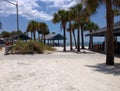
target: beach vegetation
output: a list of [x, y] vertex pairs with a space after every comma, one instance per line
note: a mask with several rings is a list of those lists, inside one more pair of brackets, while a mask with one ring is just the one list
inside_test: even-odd
[[75, 15], [73, 11], [72, 10], [68, 10], [70, 11], [67, 11], [68, 20], [69, 26], [67, 30], [70, 34], [70, 50], [73, 50], [72, 39], [72, 22], [75, 17]]
[[64, 42], [63, 43], [64, 48], [63, 51], [66, 51], [66, 26], [68, 19], [68, 15], [66, 10], [59, 10], [58, 12], [54, 14], [52, 21], [52, 22], [56, 24], [56, 23], [60, 23], [61, 29], [62, 30], [63, 29]]
[[[60, 21], [60, 27], [61, 25], [64, 31], [64, 42], [65, 46], [64, 44], [64, 49], [67, 49], [65, 48], [66, 44], [66, 39], [65, 35], [66, 37], [66, 31], [65, 33], [66, 29], [69, 33], [70, 35], [70, 50], [73, 50], [72, 41], [72, 31], [73, 33], [73, 34], [75, 45], [77, 49], [78, 52], [80, 52], [80, 29], [81, 31], [81, 35], [82, 45], [82, 49], [84, 49], [84, 36], [83, 31], [84, 31], [86, 26], [86, 22], [90, 21], [89, 20], [90, 15], [94, 12], [93, 11], [87, 8], [84, 8], [82, 4], [83, 3], [78, 3], [78, 4], [72, 7], [68, 10], [60, 10], [56, 13], [55, 13], [52, 21], [54, 22], [52, 23], [59, 23]], [[77, 40], [76, 42], [75, 34], [75, 30], [77, 30]]]
[[77, 28], [77, 46], [78, 46], [77, 50], [79, 53], [80, 49], [80, 31], [81, 29], [81, 44], [82, 42], [81, 46], [83, 46], [81, 48], [84, 49], [84, 36], [83, 32], [84, 32], [86, 25], [85, 27], [86, 23], [87, 22], [91, 19], [89, 19], [92, 12], [90, 12], [90, 9], [86, 8], [83, 7], [82, 3], [78, 3], [78, 4], [70, 8], [70, 11], [72, 11], [74, 15], [73, 14], [74, 17], [72, 21], [74, 22]]
[[[93, 22], [90, 21], [86, 23], [86, 27], [85, 27], [87, 31], [88, 29], [89, 33], [91, 33], [98, 30], [99, 28], [99, 26]], [[89, 49], [92, 50], [93, 48], [93, 38], [94, 37], [90, 36], [89, 41]]]
[[[38, 40], [40, 41], [44, 40], [44, 45], [46, 40], [45, 39], [45, 35], [49, 34], [49, 29], [46, 23], [42, 22], [38, 22], [34, 20], [33, 20], [29, 22], [26, 30], [27, 34], [29, 31], [31, 34], [31, 39], [37, 40], [36, 39], [36, 31], [38, 34]], [[43, 39], [40, 39], [40, 34], [42, 37], [41, 38]]]
[[37, 30], [39, 36], [38, 37], [40, 41], [40, 33], [42, 36], [41, 42], [43, 40], [45, 41], [43, 41], [45, 45], [46, 43], [45, 35], [49, 34], [50, 32], [48, 27], [46, 23], [42, 22], [36, 22], [38, 23]]
[[77, 5], [72, 7], [71, 10], [74, 12], [75, 16], [74, 20], [76, 24], [77, 28], [77, 51], [80, 52], [80, 24], [81, 16], [81, 12], [83, 8], [82, 4], [77, 4]]
[[71, 26], [73, 36], [74, 40], [75, 47], [77, 50], [77, 42], [76, 38], [75, 31], [77, 28], [77, 27], [76, 23], [72, 23]]
[[36, 36], [37, 26], [37, 22], [35, 20], [31, 20], [28, 24], [27, 28], [27, 32], [31, 32], [31, 38], [32, 40], [32, 36], [34, 40], [36, 40]]
[[44, 53], [45, 50], [51, 51], [55, 51], [55, 49], [50, 46], [43, 44], [45, 43], [34, 41], [35, 40], [31, 40], [27, 42], [21, 41], [23, 40], [18, 40], [17, 42], [16, 40], [16, 44], [15, 42], [13, 49], [12, 47], [12, 51], [13, 53], [24, 54], [28, 54], [33, 53], [31, 54], [35, 53], [39, 53], [38, 54]]

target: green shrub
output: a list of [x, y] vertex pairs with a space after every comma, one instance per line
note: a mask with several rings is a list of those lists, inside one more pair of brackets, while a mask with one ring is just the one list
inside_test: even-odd
[[50, 46], [48, 46], [40, 42], [34, 41], [30, 40], [32, 41], [24, 42], [20, 40], [18, 40], [15, 44], [12, 50], [13, 50], [14, 53], [26, 54], [27, 53], [43, 53], [44, 50], [54, 51], [55, 49]]
[[22, 53], [22, 52], [24, 49], [23, 50], [24, 44], [21, 40], [18, 40], [15, 44], [12, 50], [16, 53], [18, 52]]

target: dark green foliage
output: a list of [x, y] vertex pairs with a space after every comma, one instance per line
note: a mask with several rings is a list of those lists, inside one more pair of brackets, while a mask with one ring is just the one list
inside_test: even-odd
[[4, 31], [2, 31], [1, 34], [2, 38], [5, 38], [10, 37], [10, 32]]

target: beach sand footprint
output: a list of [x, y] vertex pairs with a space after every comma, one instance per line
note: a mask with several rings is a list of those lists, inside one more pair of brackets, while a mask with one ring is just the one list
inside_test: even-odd
[[65, 91], [81, 91], [79, 89], [71, 85], [67, 85], [65, 88]]

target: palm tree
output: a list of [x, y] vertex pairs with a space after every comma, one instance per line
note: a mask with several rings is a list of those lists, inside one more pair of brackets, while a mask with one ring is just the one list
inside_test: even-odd
[[81, 28], [81, 49], [84, 49], [84, 33], [86, 25], [86, 23], [91, 19], [89, 19], [91, 14], [95, 11], [91, 12], [90, 9], [86, 8], [85, 7], [81, 13], [81, 18], [80, 22]]
[[81, 30], [81, 35], [82, 45], [82, 49], [84, 49], [84, 38], [83, 33], [84, 25], [89, 19], [89, 15], [90, 17], [91, 12], [88, 12], [88, 9], [83, 7], [84, 6], [80, 3], [75, 6], [70, 9], [74, 12], [74, 14], [77, 16], [73, 18], [75, 19], [72, 19], [76, 22], [74, 23], [77, 23], [78, 34], [77, 32], [78, 36], [77, 39], [78, 45], [77, 50], [79, 53], [80, 49], [80, 28]]
[[85, 49], [84, 46], [84, 32], [83, 34], [84, 30], [84, 25], [82, 25], [81, 28], [81, 49]]
[[33, 20], [32, 19], [31, 24], [33, 34], [34, 40], [36, 40], [36, 36], [37, 26], [37, 22]]
[[74, 40], [75, 46], [75, 48], [77, 48], [77, 44], [76, 40], [75, 31], [77, 28], [77, 24], [75, 23], [74, 22], [71, 26], [72, 31]]
[[105, 3], [106, 7], [106, 16], [107, 26], [106, 41], [106, 49], [107, 47], [106, 54], [106, 64], [109, 65], [114, 65], [114, 41], [113, 30], [114, 16], [113, 9], [117, 10], [120, 9], [120, 0], [83, 0], [84, 3], [87, 4], [87, 7], [91, 8], [94, 12], [98, 6], [102, 3]]
[[[75, 17], [75, 22], [78, 23], [78, 31], [79, 32], [81, 28], [81, 44], [83, 50], [84, 48], [84, 33], [83, 35], [84, 29], [84, 24], [85, 26], [86, 22], [90, 21], [89, 20], [90, 15], [95, 11], [92, 11], [88, 8], [86, 7], [85, 9], [81, 3], [80, 3], [75, 6], [71, 8], [73, 10], [77, 17]], [[79, 35], [80, 37], [79, 33], [78, 34], [78, 46], [80, 46], [80, 41], [79, 38], [80, 40]], [[79, 50], [80, 47], [78, 47], [78, 48], [78, 52], [80, 49]], [[80, 28], [80, 29], [79, 30], [79, 28]]]
[[67, 28], [67, 31], [71, 34], [69, 35], [70, 39], [70, 50], [72, 51], [73, 50], [72, 41], [72, 31], [71, 24], [69, 24], [69, 28]]
[[74, 13], [76, 16], [77, 17], [73, 20], [77, 23], [77, 27], [78, 31], [77, 34], [78, 34], [77, 38], [77, 42], [78, 46], [77, 47], [77, 51], [80, 52], [80, 21], [82, 16], [81, 15], [83, 8], [82, 4], [78, 3], [80, 4], [78, 4], [75, 6], [71, 8]]
[[27, 32], [31, 32], [31, 39], [32, 37], [32, 32], [33, 34], [34, 40], [36, 40], [36, 36], [37, 26], [37, 22], [33, 20], [31, 21], [30, 21], [27, 27]]
[[37, 22], [37, 27], [38, 37], [39, 41], [41, 41], [40, 36], [41, 33], [42, 35], [42, 29], [41, 31], [42, 23], [41, 22]]
[[32, 31], [31, 27], [30, 23], [29, 23], [26, 30], [27, 34], [29, 32], [31, 32], [31, 40], [32, 38], [32, 33], [31, 29]]
[[62, 25], [64, 38], [64, 42], [63, 45], [64, 43], [64, 47], [63, 51], [66, 51], [66, 24], [68, 20], [66, 19], [68, 19], [67, 12], [64, 10], [59, 10], [56, 14], [55, 12], [53, 19], [52, 18], [53, 23], [60, 23], [61, 27]]
[[45, 35], [49, 34], [50, 33], [48, 27], [46, 23], [42, 22], [41, 23], [40, 28], [41, 30], [42, 36], [43, 34], [44, 44], [46, 43]]
[[70, 50], [73, 50], [72, 43], [72, 25], [71, 27], [72, 23], [71, 24], [72, 20], [74, 20], [75, 17], [74, 12], [74, 10], [73, 12], [71, 8], [68, 12], [67, 10], [68, 22], [69, 22], [69, 26], [68, 30], [70, 34]]
[[[93, 22], [90, 21], [86, 23], [86, 31], [87, 29], [90, 33], [95, 31], [99, 29], [99, 26]], [[90, 36], [89, 41], [89, 49], [92, 50], [93, 48], [93, 38], [94, 37]]]

